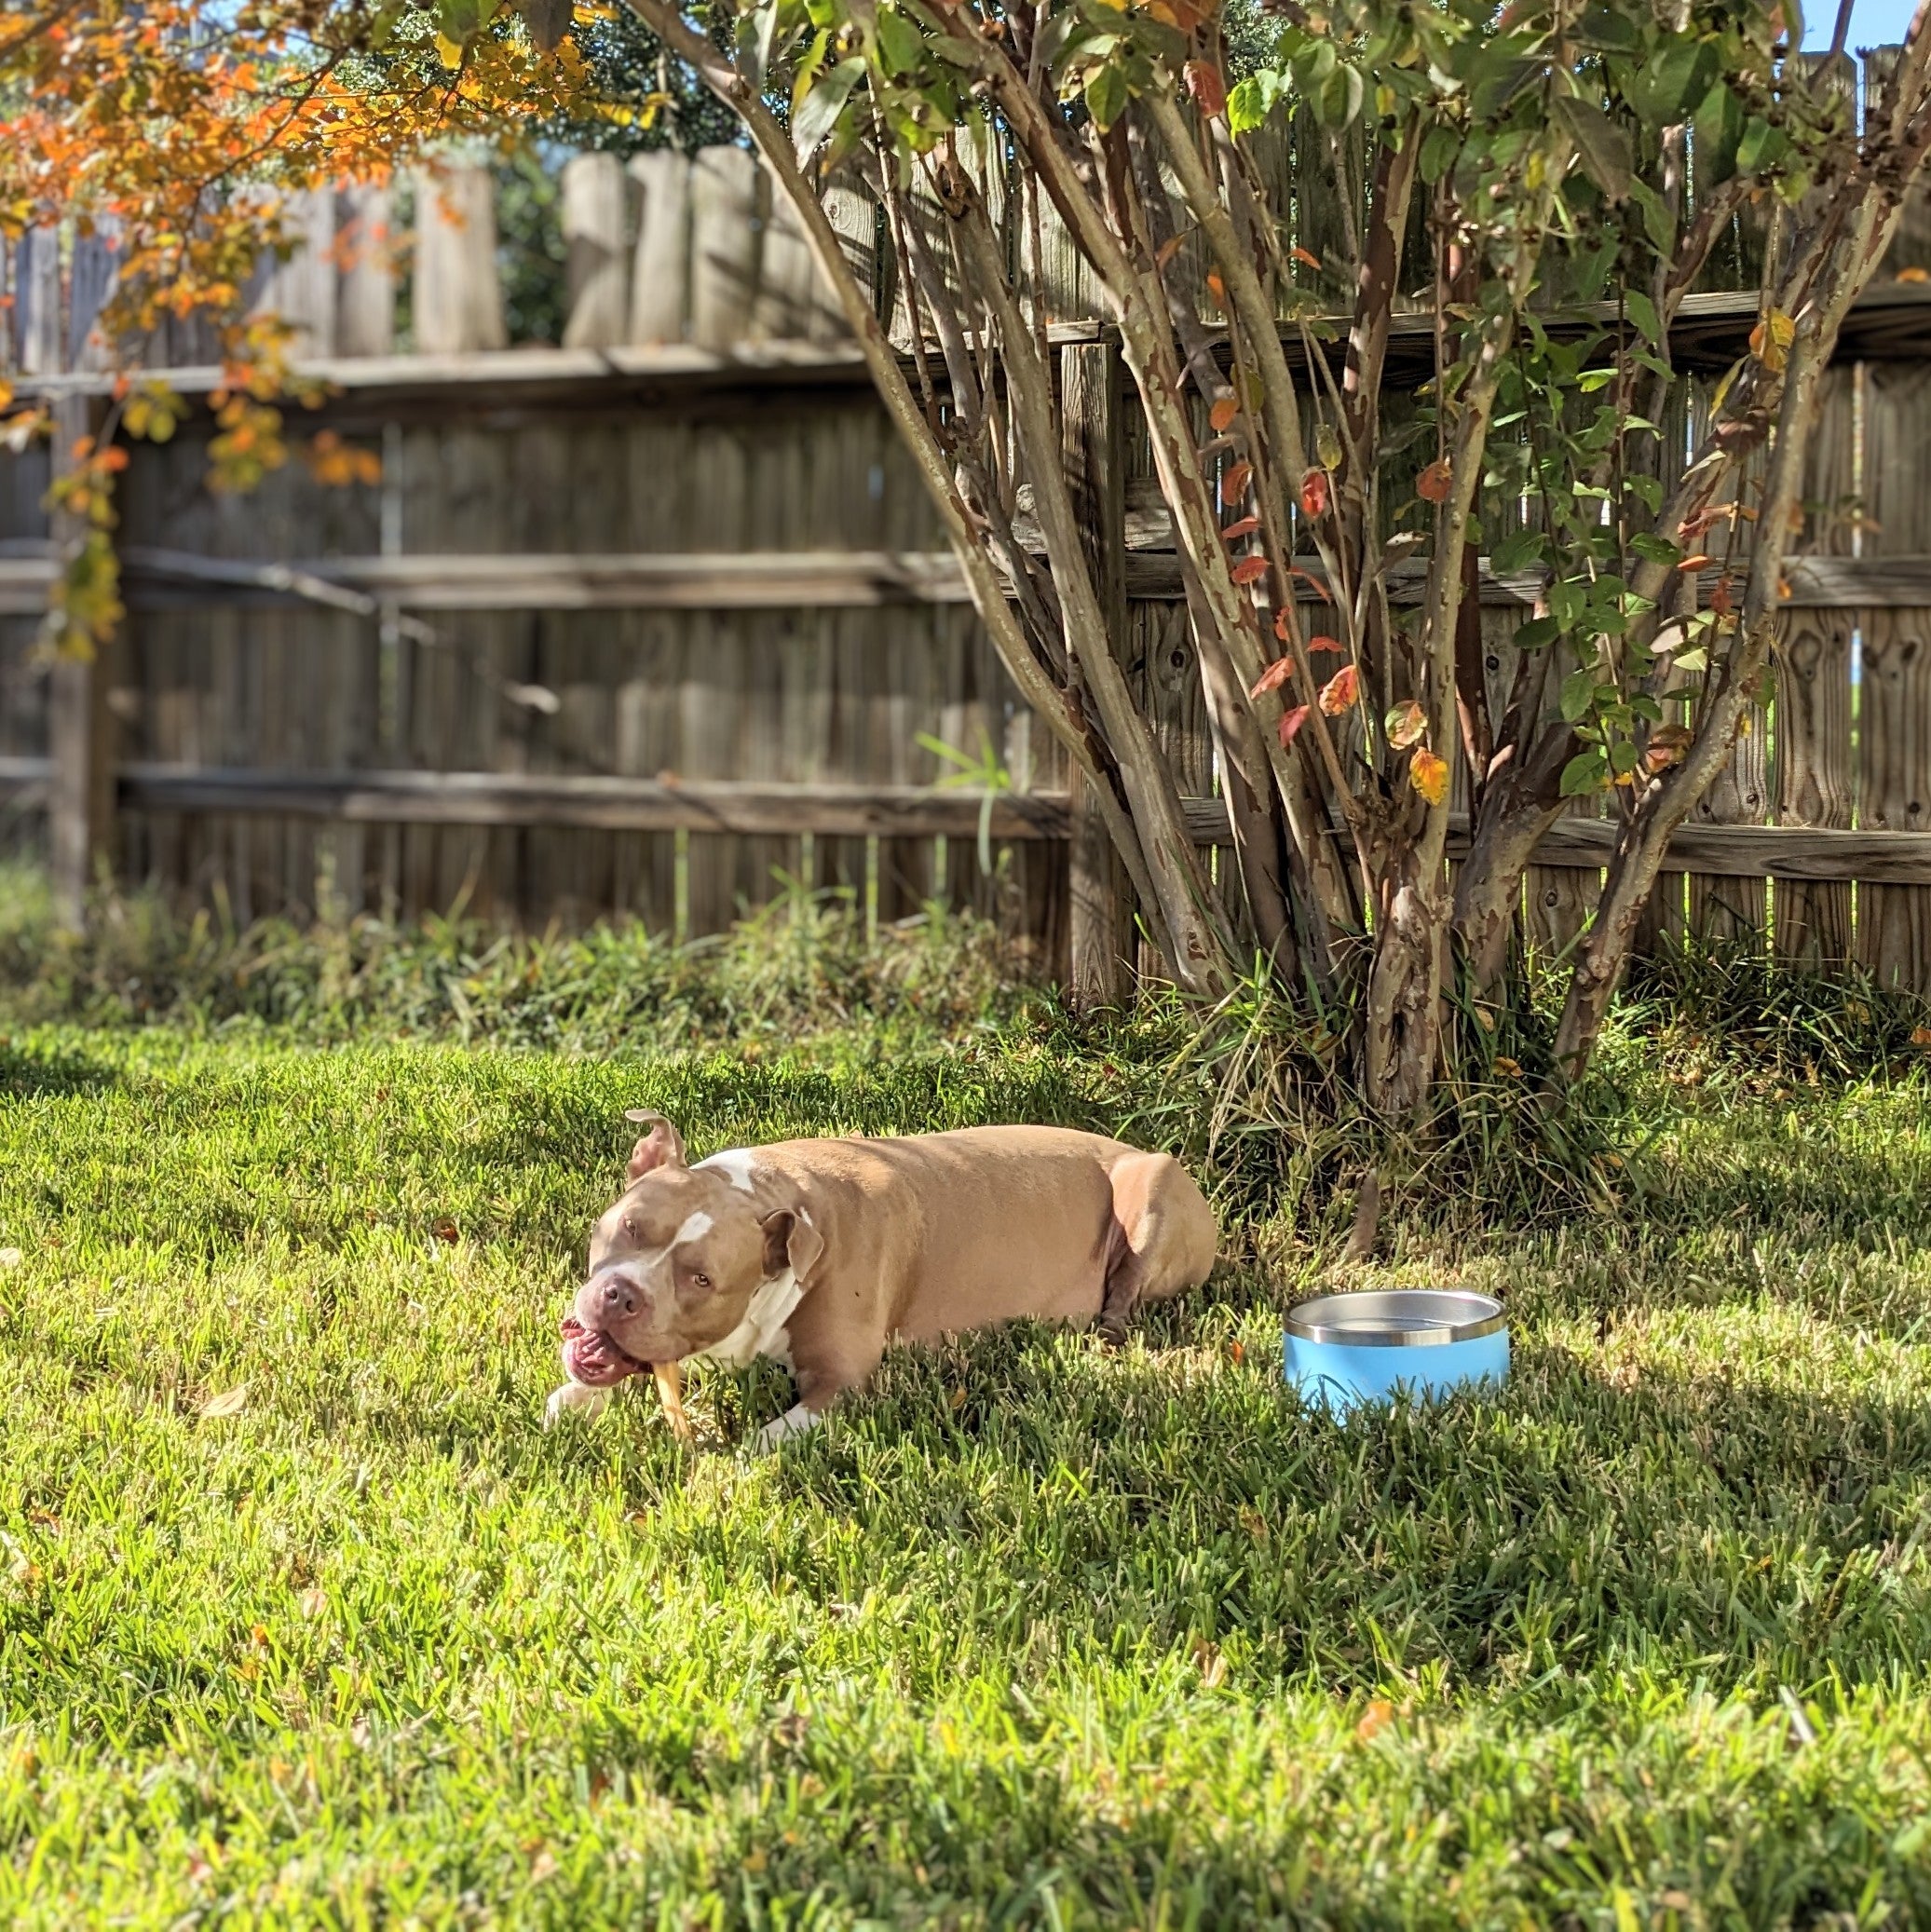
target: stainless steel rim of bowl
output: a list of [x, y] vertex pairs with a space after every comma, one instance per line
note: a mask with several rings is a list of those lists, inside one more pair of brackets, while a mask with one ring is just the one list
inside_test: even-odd
[[1298, 1340], [1350, 1346], [1437, 1346], [1475, 1340], [1503, 1330], [1507, 1320], [1502, 1304], [1493, 1297], [1462, 1289], [1399, 1289], [1361, 1291], [1323, 1296], [1295, 1306], [1285, 1317], [1286, 1333]]

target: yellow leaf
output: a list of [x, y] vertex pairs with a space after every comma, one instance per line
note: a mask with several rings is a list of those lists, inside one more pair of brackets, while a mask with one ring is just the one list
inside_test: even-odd
[[1923, 284], [1931, 281], [1931, 271], [1921, 265], [1912, 265], [1900, 270], [1896, 279], [1899, 283], [1913, 284]]
[[1447, 761], [1435, 753], [1424, 748], [1415, 753], [1410, 763], [1409, 779], [1412, 787], [1432, 806], [1440, 806], [1447, 796], [1449, 782], [1449, 769]]
[[1370, 1702], [1356, 1726], [1356, 1736], [1362, 1742], [1367, 1742], [1391, 1721], [1395, 1714], [1391, 1701], [1378, 1698]]
[[216, 1419], [236, 1416], [247, 1408], [250, 1386], [246, 1381], [233, 1388], [210, 1397], [201, 1405], [199, 1412], [203, 1419]]
[[453, 71], [461, 67], [463, 57], [463, 49], [461, 44], [438, 32], [435, 36], [435, 43], [438, 54], [444, 67]]

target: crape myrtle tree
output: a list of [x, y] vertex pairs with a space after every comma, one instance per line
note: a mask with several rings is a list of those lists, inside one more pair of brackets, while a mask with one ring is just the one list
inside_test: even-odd
[[[1874, 271], [1931, 139], [1923, 16], [1859, 129], [1841, 59], [1799, 61], [1794, 0], [1564, 0], [1281, 1], [1249, 72], [1230, 75], [1226, 23], [1209, 0], [769, 0], [739, 15], [728, 51], [670, 0], [629, 2], [735, 111], [800, 216], [936, 505], [1008, 671], [1084, 772], [1154, 938], [1181, 986], [1213, 997], [1250, 971], [1189, 837], [1174, 773], [1131, 687], [1071, 496], [1027, 244], [1049, 203], [1089, 270], [1137, 397], [1180, 561], [1190, 628], [1249, 924], [1283, 987], [1346, 1021], [1365, 1098], [1390, 1118], [1425, 1108], [1441, 1065], [1451, 974], [1480, 1002], [1506, 998], [1525, 867], [1569, 799], [1608, 794], [1620, 827], [1592, 920], [1573, 957], [1555, 1051], [1564, 1078], [1587, 1063], [1671, 835], [1712, 782], [1765, 687], [1820, 381], [1849, 306]], [[1757, 323], [1691, 449], [1663, 433], [1682, 416], [1669, 333], [1683, 299], [1741, 212], [1765, 239]], [[817, 196], [830, 169], [852, 170], [888, 209], [923, 351], [908, 373], [844, 261]], [[1385, 500], [1384, 359], [1404, 291], [1433, 316], [1435, 362], [1422, 423], [1433, 448], [1408, 506]], [[1541, 578], [1505, 697], [1490, 702], [1475, 630], [1478, 545], [1514, 511], [1526, 524], [1493, 561]], [[1310, 303], [1278, 173], [1256, 164], [1256, 136], [1297, 109], [1328, 139], [1297, 143], [1292, 195], [1326, 199], [1344, 215]], [[1451, 888], [1448, 854], [1450, 763], [1467, 762], [1473, 832]], [[1424, 564], [1420, 604], [1391, 600], [1391, 570]], [[1026, 491], [1044, 558], [1014, 535]], [[1346, 327], [1324, 332], [1310, 313], [1340, 299]]]
[[[0, 224], [113, 218], [124, 241], [116, 324], [135, 333], [161, 308], [234, 303], [262, 224], [260, 189], [381, 171], [442, 134], [556, 125], [662, 89], [666, 48], [738, 118], [797, 216], [948, 533], [975, 604], [1018, 689], [1066, 745], [1176, 982], [1211, 1000], [1264, 968], [1281, 997], [1316, 1013], [1372, 1107], [1393, 1122], [1425, 1112], [1452, 1052], [1452, 993], [1491, 1012], [1521, 992], [1514, 929], [1530, 856], [1570, 799], [1608, 796], [1618, 833], [1592, 919], [1573, 952], [1555, 1047], [1557, 1087], [1587, 1064], [1670, 837], [1712, 782], [1772, 675], [1779, 600], [1823, 370], [1931, 146], [1931, 79], [1923, 15], [1859, 125], [1842, 57], [1804, 61], [1794, 0], [1288, 1], [1233, 23], [1206, 0], [780, 0], [687, 13], [673, 0], [626, 0], [648, 35], [652, 75], [611, 77], [607, 8], [446, 0], [437, 7], [275, 0], [209, 11], [180, 1], [48, 0], [0, 29], [0, 77], [20, 135], [0, 162]], [[1048, 210], [1084, 265], [1138, 401], [1176, 551], [1245, 916], [1225, 917], [1124, 654], [1064, 466], [1065, 428], [1036, 293]], [[1718, 244], [1743, 221], [1761, 243], [1761, 288], [1748, 349], [1690, 422], [1671, 326]], [[914, 352], [902, 359], [821, 204], [833, 174], [860, 181], [886, 211]], [[1535, 581], [1505, 693], [1486, 688], [1475, 603], [1485, 546], [1492, 566]], [[238, 331], [219, 459], [245, 473], [279, 374], [271, 345]], [[1390, 330], [1404, 306], [1428, 317], [1435, 364], [1419, 419], [1383, 420]], [[68, 646], [82, 649], [115, 616], [110, 558], [79, 546], [61, 593]], [[112, 449], [103, 434], [75, 451], [62, 503], [79, 521], [111, 519]], [[167, 433], [178, 410], [159, 388], [136, 383], [116, 400], [120, 433]], [[1316, 256], [1294, 243], [1289, 198], [1335, 210], [1339, 236]], [[1448, 869], [1450, 778], [1462, 759], [1473, 812], [1467, 852]], [[1288, 175], [1258, 153], [1290, 116], [1299, 129]], [[1422, 464], [1388, 458], [1418, 431]]]

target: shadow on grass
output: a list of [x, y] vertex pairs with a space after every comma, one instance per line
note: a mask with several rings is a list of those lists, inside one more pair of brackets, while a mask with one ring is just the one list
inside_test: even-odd
[[[1257, 1694], [1285, 1680], [1367, 1692], [1445, 1670], [1449, 1680], [1507, 1687], [1542, 1679], [1558, 1704], [1575, 1678], [1652, 1664], [1723, 1688], [1881, 1684], [1931, 1655], [1931, 1567], [1918, 1554], [1931, 1469], [1931, 1407], [1921, 1400], [1815, 1398], [1735, 1372], [1666, 1374], [1529, 1346], [1501, 1402], [1465, 1396], [1339, 1421], [1303, 1408], [1280, 1381], [1277, 1361], [1102, 1355], [1095, 1341], [1020, 1332], [891, 1356], [848, 1425], [785, 1451], [776, 1481], [786, 1499], [858, 1528], [878, 1562], [858, 1586], [902, 1590], [922, 1570], [950, 1578], [949, 1613], [1002, 1647], [1050, 1625], [1059, 1644], [1162, 1656], [1209, 1641]], [[801, 1587], [812, 1587], [817, 1557], [803, 1535], [789, 1554]], [[829, 1599], [854, 1588], [829, 1572], [815, 1580]]]
[[75, 1053], [58, 1049], [27, 1049], [0, 1039], [0, 1099], [95, 1095], [122, 1083], [120, 1075], [113, 1069]]

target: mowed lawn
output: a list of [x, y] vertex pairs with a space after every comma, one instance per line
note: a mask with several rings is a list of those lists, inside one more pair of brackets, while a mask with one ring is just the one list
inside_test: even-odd
[[1391, 1228], [1382, 1282], [1462, 1278], [1507, 1297], [1516, 1361], [1506, 1393], [1337, 1422], [1299, 1407], [1279, 1377], [1279, 1312], [1324, 1265], [1292, 1217], [1254, 1231], [1203, 1296], [1154, 1316], [1125, 1353], [1040, 1327], [891, 1358], [868, 1396], [773, 1461], [745, 1462], [731, 1444], [791, 1398], [775, 1369], [697, 1381], [693, 1408], [719, 1446], [687, 1455], [634, 1386], [599, 1425], [540, 1429], [559, 1318], [626, 1148], [625, 1106], [669, 1111], [700, 1152], [793, 1133], [905, 1130], [1028, 1115], [1105, 1124], [1106, 1079], [1039, 1046], [850, 1058], [584, 1058], [430, 1043], [297, 1048], [276, 1037], [24, 1030], [0, 1047], [1, 1248], [0, 1415], [0, 1921], [16, 1925], [1901, 1925], [1931, 1919], [1931, 1132], [1922, 1082], [1757, 1097], [1721, 1076], [1688, 1090], [1649, 1158], [1671, 1181], [1667, 1201], [1449, 1248], [1413, 1220]]

